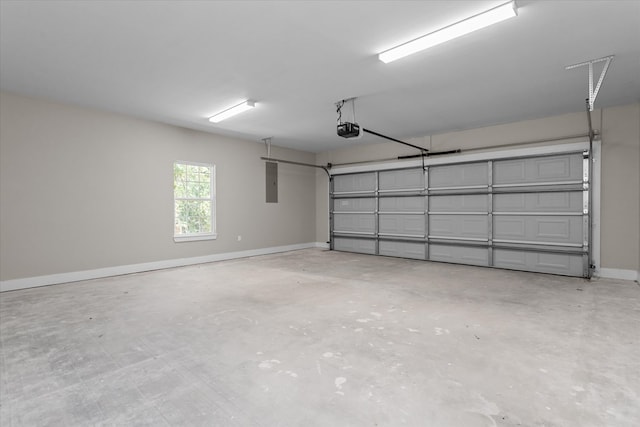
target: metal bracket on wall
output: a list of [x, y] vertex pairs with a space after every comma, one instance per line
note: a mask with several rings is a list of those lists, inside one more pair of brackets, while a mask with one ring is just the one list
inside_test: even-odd
[[326, 166], [310, 164], [301, 162], [298, 162], [280, 159], [268, 157], [260, 157], [260, 159], [270, 162], [279, 163], [283, 163], [295, 165], [302, 166], [317, 168], [322, 169], [326, 172], [329, 177], [330, 175], [329, 169], [330, 167], [330, 163]]
[[[588, 72], [589, 96], [588, 101], [589, 107], [589, 111], [593, 111], [594, 105], [596, 98], [608, 69], [615, 55], [608, 56], [583, 62], [565, 67], [565, 70], [568, 70], [584, 66], [588, 66]], [[605, 62], [603, 69], [594, 88], [594, 84], [593, 65], [600, 62]]]
[[264, 142], [267, 149], [267, 156], [265, 157], [270, 158], [271, 156], [271, 145], [272, 137], [266, 137], [268, 138], [263, 138], [262, 141]]
[[329, 170], [332, 166], [330, 162], [325, 166], [305, 163], [273, 158], [271, 156], [271, 147], [272, 137], [268, 137], [262, 139], [267, 149], [267, 157], [261, 157], [259, 158], [268, 162], [277, 163], [283, 163], [296, 165], [323, 169], [329, 177], [331, 176]]

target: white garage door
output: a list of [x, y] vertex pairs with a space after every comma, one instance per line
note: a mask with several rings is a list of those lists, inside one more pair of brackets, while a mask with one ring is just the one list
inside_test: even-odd
[[330, 212], [331, 234], [331, 248], [335, 250], [390, 256], [586, 277], [590, 276], [589, 150], [544, 155], [509, 157], [463, 163], [430, 165], [422, 167], [337, 174], [332, 175]]

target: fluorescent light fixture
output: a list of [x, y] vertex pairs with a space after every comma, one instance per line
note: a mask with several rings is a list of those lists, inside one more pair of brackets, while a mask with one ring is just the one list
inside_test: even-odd
[[247, 100], [239, 104], [217, 114], [209, 118], [209, 122], [217, 123], [221, 121], [253, 108], [255, 107], [255, 102]]
[[517, 12], [515, 1], [511, 1], [448, 26], [380, 53], [377, 57], [385, 64], [412, 54], [448, 41], [477, 30], [516, 16]]

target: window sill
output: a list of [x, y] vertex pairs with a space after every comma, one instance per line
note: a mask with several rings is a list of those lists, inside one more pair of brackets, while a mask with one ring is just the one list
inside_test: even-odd
[[209, 240], [213, 240], [217, 239], [217, 234], [215, 233], [207, 233], [209, 234], [187, 235], [174, 235], [174, 242], [178, 243], [183, 242], [198, 241]]

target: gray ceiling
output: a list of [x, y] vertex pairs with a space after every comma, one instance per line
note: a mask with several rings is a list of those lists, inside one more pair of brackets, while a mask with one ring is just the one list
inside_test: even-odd
[[[564, 66], [613, 54], [615, 58], [596, 102], [596, 108], [640, 101], [640, 1], [518, 1], [517, 17], [388, 65], [378, 61], [376, 53], [504, 2], [498, 1], [150, 1], [130, 2], [84, 1], [1, 1], [0, 6], [0, 82], [2, 90], [103, 109], [176, 125], [253, 140], [273, 136], [273, 144], [316, 152], [353, 143], [336, 136], [335, 101], [356, 96], [356, 120], [363, 126], [396, 138], [408, 138], [583, 110], [588, 91], [587, 68], [565, 71]], [[258, 101], [256, 109], [215, 125], [208, 122], [207, 117], [247, 98]], [[356, 143], [381, 142], [376, 137], [367, 136]]]

